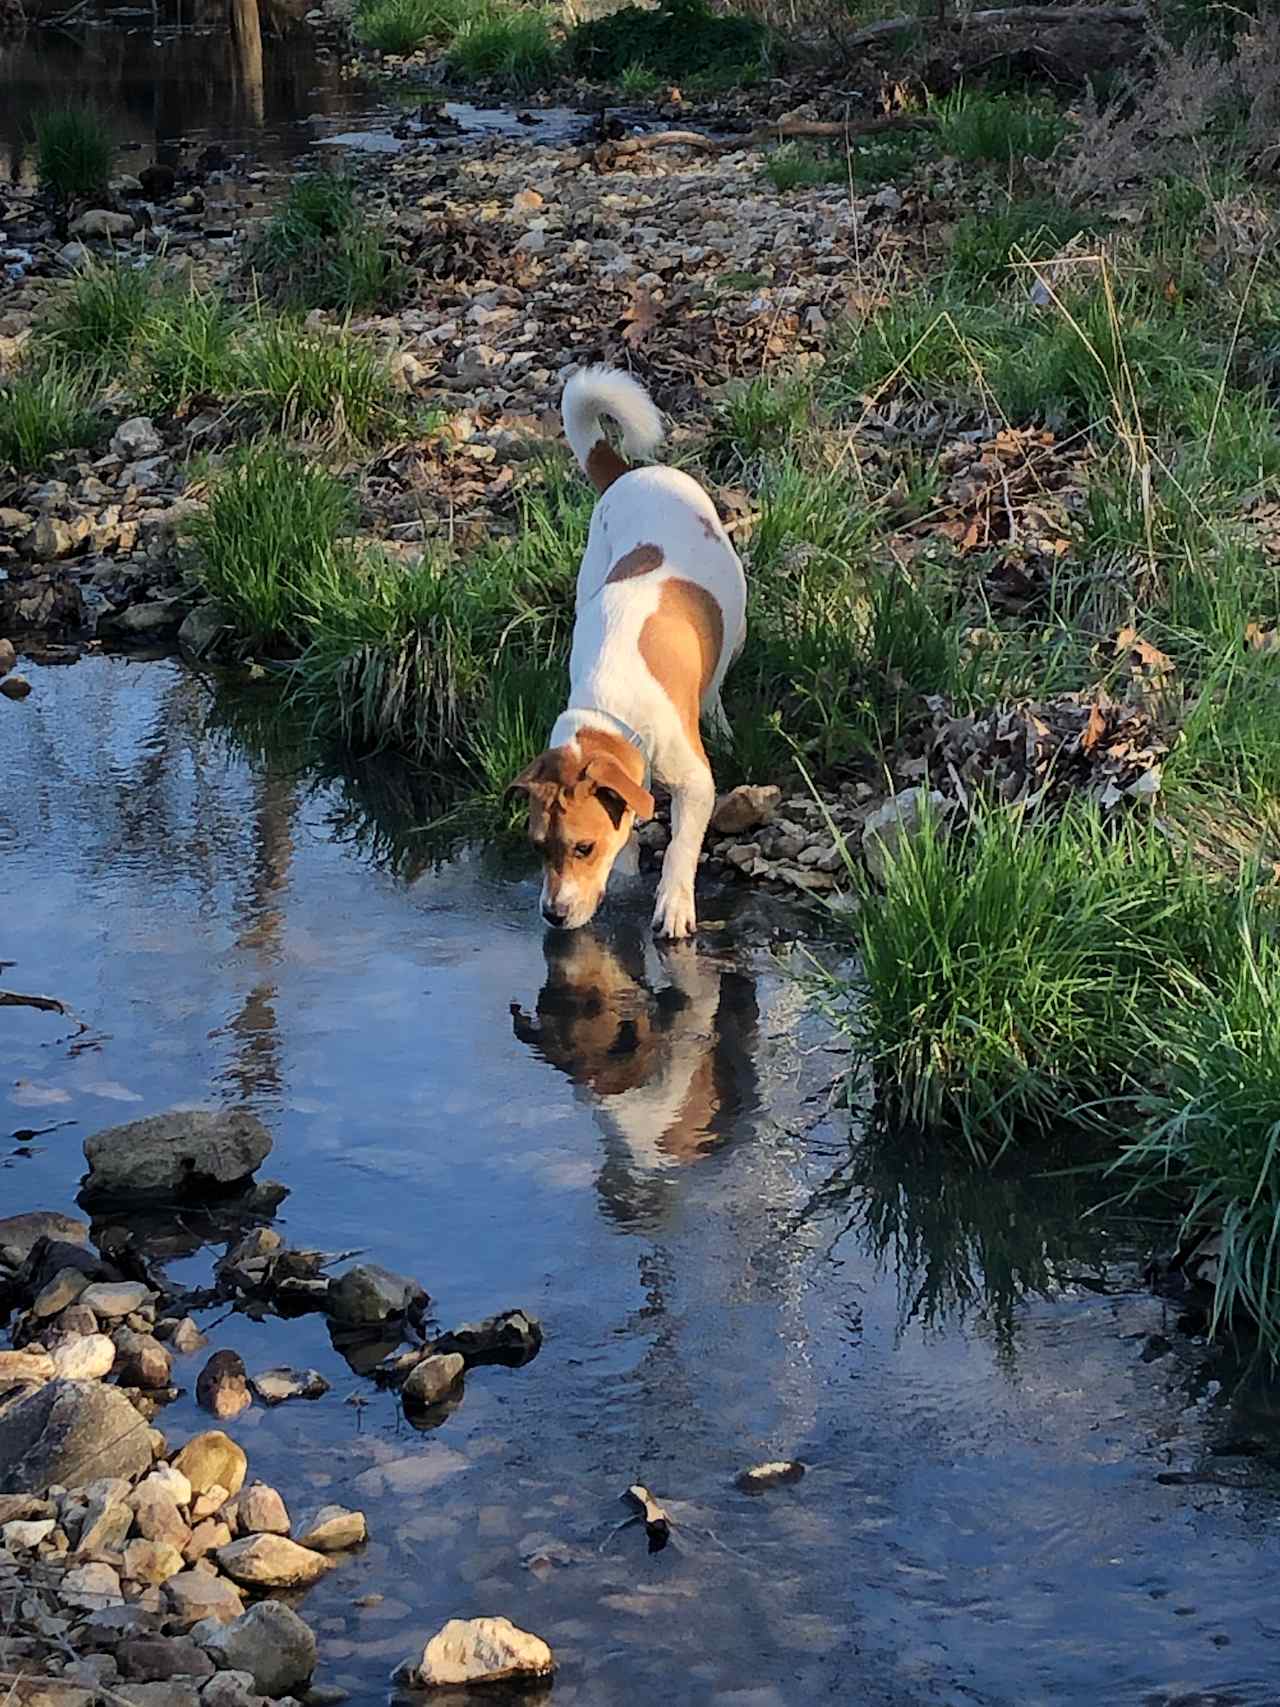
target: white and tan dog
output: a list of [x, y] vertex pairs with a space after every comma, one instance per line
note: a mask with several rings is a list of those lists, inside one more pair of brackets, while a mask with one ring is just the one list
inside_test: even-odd
[[627, 455], [651, 455], [664, 437], [661, 417], [643, 388], [625, 373], [594, 366], [576, 374], [566, 385], [561, 408], [569, 444], [599, 493], [577, 582], [568, 707], [555, 722], [547, 748], [510, 786], [528, 796], [530, 837], [544, 857], [541, 914], [556, 928], [579, 928], [595, 915], [616, 859], [631, 841], [634, 825], [655, 811], [649, 782], [656, 777], [672, 794], [672, 832], [657, 893], [653, 928], [665, 937], [684, 938], [695, 930], [694, 883], [701, 846], [716, 795], [700, 732], [701, 717], [725, 731], [720, 684], [745, 635], [746, 586], [743, 568], [705, 491], [685, 473], [666, 466], [631, 467], [608, 443], [601, 416], [618, 423]]

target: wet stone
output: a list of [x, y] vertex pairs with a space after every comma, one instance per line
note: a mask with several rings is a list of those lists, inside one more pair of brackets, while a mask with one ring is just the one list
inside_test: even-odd
[[258, 1372], [250, 1378], [254, 1392], [265, 1404], [274, 1406], [296, 1398], [313, 1400], [321, 1397], [330, 1390], [329, 1382], [317, 1371], [310, 1369], [302, 1371], [281, 1367]]
[[225, 1191], [246, 1183], [270, 1151], [272, 1139], [259, 1119], [242, 1111], [219, 1112], [175, 1110], [104, 1130], [84, 1140], [84, 1151], [89, 1167], [83, 1190], [87, 1197], [139, 1196], [190, 1197]]
[[363, 1543], [368, 1538], [367, 1522], [363, 1513], [337, 1505], [328, 1505], [323, 1507], [301, 1526], [301, 1532], [297, 1538], [300, 1545], [322, 1553], [337, 1552]]
[[351, 1326], [374, 1325], [390, 1318], [402, 1316], [422, 1307], [429, 1301], [427, 1293], [416, 1281], [374, 1264], [358, 1265], [329, 1284], [327, 1308], [336, 1321]]
[[402, 1392], [406, 1402], [423, 1406], [429, 1406], [440, 1402], [457, 1386], [466, 1368], [465, 1360], [461, 1354], [455, 1352], [427, 1356], [414, 1366], [404, 1383]]
[[221, 1350], [211, 1356], [198, 1376], [196, 1384], [196, 1398], [201, 1407], [220, 1419], [230, 1419], [238, 1415], [252, 1403], [243, 1359], [233, 1350]]
[[135, 1311], [150, 1298], [151, 1294], [148, 1288], [137, 1282], [121, 1282], [117, 1283], [95, 1283], [85, 1289], [79, 1301], [86, 1307], [92, 1309], [99, 1320], [123, 1318]]
[[243, 1484], [247, 1471], [247, 1458], [242, 1448], [222, 1431], [210, 1430], [196, 1436], [183, 1447], [173, 1460], [173, 1467], [186, 1477], [194, 1494], [203, 1494], [216, 1485], [224, 1488], [229, 1496], [238, 1493]]

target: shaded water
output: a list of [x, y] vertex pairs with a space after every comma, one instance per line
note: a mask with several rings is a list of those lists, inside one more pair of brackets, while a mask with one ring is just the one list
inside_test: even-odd
[[[392, 130], [422, 103], [424, 92], [350, 74], [299, 17], [306, 9], [287, 0], [158, 0], [155, 6], [112, 5], [104, 0], [73, 8], [61, 0], [33, 0], [27, 29], [0, 39], [0, 182], [35, 182], [30, 136], [35, 118], [49, 108], [90, 103], [103, 114], [121, 151], [116, 169], [128, 172], [154, 158], [173, 164], [211, 144], [267, 167], [280, 167], [318, 145], [338, 141], [363, 151], [391, 152], [400, 146]], [[438, 110], [464, 132], [518, 134], [532, 141], [554, 142], [579, 133], [584, 117], [565, 109], [546, 109], [524, 124], [509, 112], [450, 101]]]
[[[26, 1010], [0, 1009], [0, 1196], [5, 1210], [71, 1205], [87, 1132], [174, 1104], [251, 1105], [276, 1138], [265, 1171], [291, 1186], [279, 1223], [291, 1241], [351, 1249], [422, 1279], [442, 1326], [518, 1305], [542, 1318], [546, 1344], [527, 1368], [473, 1371], [460, 1409], [422, 1435], [334, 1349], [322, 1320], [226, 1319], [212, 1335], [250, 1363], [317, 1366], [333, 1384], [326, 1399], [249, 1412], [229, 1426], [296, 1512], [333, 1498], [368, 1511], [373, 1541], [304, 1600], [321, 1638], [321, 1674], [369, 1702], [385, 1696], [387, 1672], [449, 1616], [500, 1612], [549, 1639], [561, 1660], [555, 1704], [674, 1703], [775, 1707], [819, 1701], [952, 1704], [1276, 1702], [1280, 1501], [1269, 1490], [1158, 1484], [1161, 1472], [1199, 1468], [1257, 1482], [1279, 1441], [1263, 1388], [1226, 1393], [1138, 1281], [1123, 1228], [1087, 1220], [1069, 1180], [975, 1180], [889, 1141], [851, 1149], [846, 1122], [823, 1114], [837, 1055], [761, 938], [758, 918], [712, 898], [697, 951], [656, 952], [639, 901], [612, 906], [604, 927], [549, 946], [535, 918], [533, 877], [476, 851], [433, 869], [408, 825], [431, 809], [402, 772], [324, 780], [243, 701], [223, 699], [174, 662], [91, 658], [70, 669], [30, 669], [36, 692], [0, 717], [0, 950], [6, 986], [60, 996], [88, 1029]], [[652, 1555], [617, 1497], [636, 1478], [652, 1487], [677, 1520], [673, 1544]], [[803, 1482], [751, 1499], [732, 1486], [744, 1465], [795, 1454], [812, 1466]], [[168, 1223], [176, 1274], [202, 1277], [217, 1251]], [[187, 1396], [161, 1419], [172, 1440], [200, 1425]], [[1211, 1457], [1245, 1438], [1258, 1458]]]

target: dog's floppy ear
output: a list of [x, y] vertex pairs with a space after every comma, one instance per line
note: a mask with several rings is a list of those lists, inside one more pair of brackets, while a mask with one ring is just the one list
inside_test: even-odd
[[558, 790], [559, 782], [550, 775], [551, 768], [548, 762], [548, 753], [540, 754], [515, 778], [506, 786], [503, 796], [505, 802], [520, 794], [530, 797], [537, 795], [548, 798]]
[[656, 808], [653, 795], [633, 779], [618, 762], [608, 757], [599, 757], [591, 760], [585, 772], [591, 788], [614, 820], [615, 828], [620, 824], [623, 811], [629, 809], [640, 822], [653, 817]]

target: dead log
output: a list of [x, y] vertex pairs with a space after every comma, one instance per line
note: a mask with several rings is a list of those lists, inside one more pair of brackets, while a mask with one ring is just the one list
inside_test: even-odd
[[1087, 22], [1102, 24], [1146, 23], [1151, 15], [1146, 5], [1071, 6], [1059, 8], [1046, 5], [1022, 5], [995, 9], [986, 9], [959, 16], [949, 15], [931, 18], [919, 15], [903, 15], [878, 21], [840, 39], [840, 46], [843, 51], [871, 44], [909, 29], [934, 28], [941, 24], [966, 28], [1024, 24], [1041, 25], [1052, 28], [1064, 24]]
[[681, 146], [697, 148], [710, 153], [722, 153], [793, 139], [854, 137], [900, 131], [936, 128], [937, 121], [925, 115], [905, 114], [870, 119], [830, 121], [788, 119], [745, 133], [719, 138], [688, 130], [660, 131], [605, 144], [599, 152], [613, 158], [627, 156], [657, 148]]

